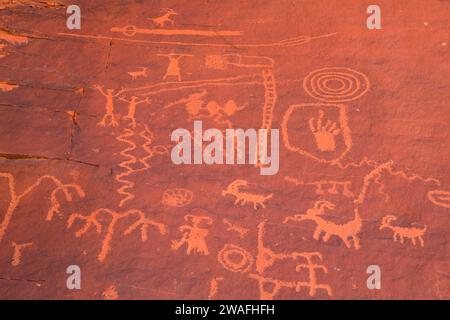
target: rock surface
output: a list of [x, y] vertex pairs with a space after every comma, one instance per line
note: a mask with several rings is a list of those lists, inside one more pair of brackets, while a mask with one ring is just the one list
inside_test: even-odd
[[[450, 3], [443, 1], [376, 1], [382, 11], [382, 30], [368, 30], [366, 5], [360, 1], [270, 1], [263, 4], [253, 1], [73, 1], [81, 7], [81, 30], [67, 30], [65, 1], [5, 1], [0, 4], [0, 299], [353, 299], [450, 299], [449, 223], [450, 219], [450, 82], [448, 32], [450, 25]], [[263, 176], [255, 165], [173, 165], [170, 135], [177, 127], [192, 130], [194, 119], [202, 119], [204, 128], [280, 128], [280, 169], [277, 175]], [[81, 290], [68, 290], [66, 269], [73, 264], [81, 268]], [[380, 266], [381, 290], [367, 288], [368, 266]]]

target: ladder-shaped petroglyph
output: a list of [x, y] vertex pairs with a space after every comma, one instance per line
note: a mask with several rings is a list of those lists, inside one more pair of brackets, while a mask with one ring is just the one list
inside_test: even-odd
[[51, 193], [50, 200], [50, 207], [47, 212], [46, 220], [48, 221], [52, 220], [54, 214], [59, 212], [60, 208], [60, 204], [56, 196], [58, 193], [62, 193], [68, 202], [72, 202], [73, 198], [71, 190], [81, 198], [85, 196], [83, 189], [79, 185], [71, 183], [65, 184], [55, 177], [50, 175], [45, 175], [40, 177], [32, 184], [27, 187], [20, 193], [17, 192], [16, 183], [16, 178], [10, 173], [0, 172], [0, 178], [4, 178], [8, 181], [9, 203], [6, 212], [0, 224], [0, 244], [4, 237], [16, 210], [19, 206], [24, 197], [28, 195], [38, 187], [45, 181], [51, 182], [56, 186]]
[[[260, 299], [267, 300], [273, 300], [282, 288], [288, 288], [300, 292], [302, 288], [307, 288], [309, 296], [315, 296], [319, 289], [325, 291], [328, 296], [332, 296], [332, 291], [330, 286], [325, 284], [320, 284], [317, 275], [317, 269], [327, 274], [329, 270], [323, 265], [314, 262], [314, 260], [322, 261], [322, 255], [317, 252], [302, 252], [276, 253], [264, 245], [264, 237], [266, 220], [258, 223], [258, 235], [257, 254], [256, 259], [246, 250], [234, 244], [227, 244], [218, 252], [218, 261], [224, 268], [232, 272], [241, 273], [245, 275], [250, 279], [258, 281]], [[307, 281], [288, 281], [280, 279], [275, 279], [265, 275], [265, 271], [271, 267], [278, 261], [284, 261], [289, 260], [296, 262], [296, 272], [300, 273], [304, 270], [307, 270]]]
[[[134, 188], [135, 183], [128, 177], [137, 173], [142, 172], [151, 168], [150, 160], [157, 155], [167, 154], [168, 150], [167, 146], [157, 145], [153, 145], [155, 138], [153, 133], [145, 124], [142, 130], [136, 135], [136, 131], [130, 129], [126, 129], [115, 139], [121, 142], [127, 144], [126, 148], [120, 151], [120, 155], [126, 159], [118, 164], [124, 171], [115, 175], [115, 180], [121, 184], [121, 186], [117, 191], [120, 195], [124, 196], [119, 203], [119, 207], [121, 207], [134, 198], [134, 194], [130, 191]], [[145, 141], [141, 146], [146, 155], [145, 157], [138, 158], [131, 153], [137, 148], [137, 144], [131, 139], [137, 135], [141, 138]], [[140, 167], [135, 168], [139, 161]]]
[[179, 227], [179, 231], [183, 233], [181, 240], [176, 240], [172, 241], [171, 248], [173, 250], [179, 250], [182, 246], [186, 245], [187, 249], [186, 254], [189, 255], [192, 253], [196, 253], [202, 255], [209, 255], [208, 247], [206, 242], [206, 238], [209, 233], [208, 226], [212, 224], [213, 220], [207, 216], [196, 216], [189, 214], [184, 216], [184, 220], [192, 224], [190, 225], [183, 225]]
[[[380, 228], [378, 229], [382, 230], [385, 229], [389, 229], [393, 231], [393, 238], [395, 242], [400, 241], [401, 244], [403, 244], [405, 239], [410, 239], [413, 245], [416, 246], [416, 240], [418, 240], [421, 246], [424, 247], [424, 242], [423, 237], [426, 232], [427, 228], [424, 224], [420, 227], [403, 227], [396, 225], [392, 225], [397, 219], [397, 217], [392, 215], [387, 215], [382, 218]], [[414, 223], [417, 224], [419, 223]]]
[[166, 228], [164, 224], [156, 222], [146, 217], [146, 215], [140, 210], [133, 209], [122, 212], [118, 212], [114, 210], [106, 208], [100, 208], [87, 215], [88, 216], [77, 213], [71, 214], [67, 222], [67, 228], [69, 229], [73, 227], [77, 221], [81, 221], [83, 225], [81, 228], [76, 231], [75, 236], [78, 238], [84, 235], [92, 228], [94, 228], [95, 232], [100, 235], [103, 231], [104, 228], [101, 222], [102, 222], [101, 216], [103, 215], [110, 218], [109, 222], [103, 237], [100, 251], [97, 257], [98, 261], [103, 262], [111, 250], [112, 242], [116, 227], [120, 220], [130, 217], [135, 217], [139, 218], [124, 231], [124, 235], [128, 235], [130, 234], [139, 227], [141, 232], [141, 241], [144, 242], [148, 240], [148, 226], [155, 227], [161, 235], [166, 235]]
[[351, 185], [352, 185], [351, 181], [324, 180], [314, 181], [310, 182], [306, 182], [289, 176], [284, 176], [285, 181], [295, 184], [297, 186], [311, 186], [315, 187], [315, 192], [317, 195], [334, 194], [332, 195], [341, 194], [348, 198], [354, 198], [355, 194], [351, 190]]
[[14, 248], [13, 256], [11, 261], [11, 265], [15, 267], [16, 266], [17, 266], [21, 263], [22, 259], [22, 250], [33, 245], [33, 243], [29, 242], [30, 243], [17, 244], [17, 243], [13, 241], [12, 244], [13, 250]]
[[257, 194], [241, 191], [241, 187], [248, 186], [249, 182], [246, 180], [241, 179], [237, 179], [230, 183], [225, 190], [222, 191], [222, 195], [225, 196], [230, 195], [235, 197], [236, 199], [234, 203], [236, 205], [240, 204], [241, 206], [251, 203], [254, 209], [258, 209], [258, 205], [259, 206], [266, 209], [265, 202], [273, 197], [273, 193], [265, 195], [261, 194]]
[[162, 198], [162, 203], [165, 205], [173, 207], [183, 207], [191, 203], [193, 199], [194, 194], [191, 190], [183, 188], [174, 188], [172, 189], [168, 189], [164, 191]]
[[354, 209], [354, 219], [344, 224], [337, 224], [331, 221], [325, 219], [321, 216], [325, 213], [325, 209], [334, 210], [336, 205], [328, 201], [320, 200], [314, 203], [313, 207], [307, 210], [305, 214], [298, 214], [285, 218], [283, 223], [287, 223], [291, 221], [299, 222], [304, 221], [312, 221], [317, 224], [313, 237], [316, 240], [320, 240], [323, 233], [324, 235], [322, 239], [326, 243], [333, 235], [339, 238], [343, 241], [347, 248], [351, 248], [353, 246], [357, 251], [360, 247], [360, 240], [359, 235], [362, 225], [362, 220], [359, 214], [359, 208]]
[[104, 90], [104, 86], [96, 85], [92, 86], [97, 90], [106, 98], [106, 102], [105, 109], [106, 109], [105, 114], [102, 119], [98, 124], [100, 126], [110, 126], [114, 127], [118, 126], [118, 123], [115, 117], [114, 112], [114, 98], [118, 97], [119, 96], [126, 90], [124, 88], [120, 89], [117, 93], [116, 91], [112, 89], [108, 89]]
[[148, 72], [147, 74], [148, 68], [146, 67], [140, 67], [140, 70], [132, 71], [131, 71], [127, 73], [131, 76], [132, 80], [136, 80], [141, 77], [146, 78], [148, 77]]

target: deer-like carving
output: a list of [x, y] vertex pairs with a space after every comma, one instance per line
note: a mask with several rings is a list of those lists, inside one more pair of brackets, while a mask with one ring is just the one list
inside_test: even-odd
[[170, 17], [172, 16], [179, 15], [173, 9], [167, 8], [162, 8], [161, 11], [163, 14], [163, 15], [156, 18], [148, 18], [148, 20], [150, 20], [158, 27], [163, 28], [168, 22], [172, 27], [174, 24], [174, 22], [172, 18]]
[[319, 200], [314, 203], [313, 207], [307, 210], [305, 214], [297, 214], [286, 218], [283, 223], [286, 223], [290, 221], [305, 221], [310, 220], [315, 222], [317, 226], [313, 236], [314, 240], [320, 240], [321, 235], [325, 233], [322, 239], [326, 243], [333, 235], [338, 237], [343, 241], [347, 248], [351, 248], [353, 240], [353, 246], [357, 251], [360, 247], [360, 240], [358, 235], [361, 229], [362, 223], [357, 207], [354, 211], [354, 219], [344, 224], [337, 224], [331, 221], [326, 220], [320, 216], [325, 213], [325, 209], [334, 210], [336, 205], [326, 200]]

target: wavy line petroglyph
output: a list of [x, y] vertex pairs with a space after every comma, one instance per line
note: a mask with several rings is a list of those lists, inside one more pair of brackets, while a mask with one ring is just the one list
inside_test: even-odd
[[166, 228], [164, 224], [156, 222], [146, 217], [142, 211], [134, 209], [128, 210], [124, 212], [117, 212], [113, 210], [105, 208], [101, 208], [94, 211], [90, 214], [86, 216], [78, 213], [71, 214], [67, 222], [67, 228], [69, 229], [73, 227], [77, 221], [81, 221], [84, 225], [76, 231], [75, 235], [78, 239], [93, 227], [97, 234], [101, 234], [103, 230], [103, 227], [99, 218], [102, 214], [110, 217], [110, 219], [106, 232], [102, 241], [101, 249], [97, 257], [98, 261], [103, 262], [106, 258], [111, 249], [112, 241], [116, 226], [119, 220], [130, 217], [135, 217], [139, 218], [124, 231], [124, 235], [128, 235], [130, 234], [139, 227], [141, 228], [141, 239], [144, 243], [148, 238], [147, 230], [149, 225], [155, 227], [159, 232], [162, 235], [166, 234]]
[[440, 190], [432, 190], [427, 193], [427, 195], [428, 199], [434, 204], [441, 207], [448, 208], [450, 209], [450, 191]]
[[[138, 158], [131, 153], [139, 146], [131, 139], [136, 136], [136, 132], [130, 129], [126, 129], [115, 139], [128, 145], [127, 147], [120, 151], [120, 155], [126, 159], [118, 164], [124, 171], [115, 175], [115, 180], [121, 184], [121, 187], [117, 189], [118, 193], [124, 196], [119, 203], [119, 207], [121, 207], [134, 198], [134, 194], [130, 191], [134, 188], [135, 183], [127, 177], [129, 176], [146, 170], [152, 167], [148, 161], [157, 155], [160, 155], [168, 153], [168, 147], [159, 145], [151, 146], [155, 140], [153, 132], [145, 125], [138, 135], [139, 137], [145, 140], [141, 147], [146, 154], [145, 157]], [[138, 168], [135, 168], [138, 162], [142, 165]]]
[[53, 176], [47, 175], [42, 176], [24, 190], [19, 194], [17, 193], [16, 184], [16, 179], [12, 174], [4, 172], [0, 172], [0, 178], [4, 178], [8, 180], [9, 194], [9, 203], [6, 212], [0, 225], [0, 242], [1, 242], [15, 213], [23, 198], [29, 194], [42, 184], [43, 182], [47, 180], [51, 182], [56, 186], [53, 190], [50, 197], [50, 207], [47, 213], [46, 221], [51, 220], [54, 214], [59, 212], [60, 204], [55, 195], [60, 191], [65, 197], [66, 201], [72, 202], [73, 198], [70, 190], [73, 190], [82, 199], [85, 195], [83, 190], [79, 185], [73, 184], [63, 184], [60, 180]]

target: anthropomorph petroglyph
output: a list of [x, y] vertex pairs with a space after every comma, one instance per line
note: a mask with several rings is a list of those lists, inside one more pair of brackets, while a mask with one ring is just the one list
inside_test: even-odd
[[113, 237], [118, 222], [122, 219], [130, 217], [135, 217], [139, 218], [124, 231], [124, 235], [128, 235], [140, 226], [141, 235], [141, 239], [144, 243], [148, 238], [147, 230], [149, 225], [155, 227], [162, 235], [166, 234], [166, 228], [164, 224], [156, 222], [146, 217], [146, 216], [142, 211], [134, 209], [128, 210], [124, 212], [119, 212], [105, 208], [101, 208], [94, 211], [90, 214], [86, 216], [78, 213], [75, 213], [70, 216], [67, 222], [67, 228], [72, 228], [77, 221], [81, 221], [83, 225], [75, 234], [78, 239], [92, 228], [100, 235], [103, 231], [103, 226], [100, 217], [103, 215], [110, 218], [102, 243], [100, 251], [97, 257], [98, 261], [103, 262], [106, 258], [111, 249]]
[[242, 191], [240, 187], [248, 186], [248, 181], [240, 179], [237, 179], [230, 183], [225, 190], [221, 191], [223, 196], [230, 195], [235, 197], [236, 199], [234, 203], [236, 205], [240, 204], [243, 205], [250, 203], [254, 205], [253, 206], [254, 210], [258, 209], [258, 205], [263, 208], [266, 208], [265, 202], [273, 197], [273, 193], [268, 194], [266, 195], [250, 193]]
[[186, 54], [182, 54], [172, 53], [170, 54], [158, 54], [158, 56], [166, 57], [169, 59], [169, 63], [165, 74], [163, 77], [163, 81], [164, 80], [172, 78], [176, 78], [178, 80], [176, 81], [181, 81], [180, 60], [181, 58], [186, 57], [190, 57], [194, 55]]
[[103, 88], [105, 87], [98, 85], [94, 85], [93, 87], [99, 91], [106, 99], [106, 103], [105, 107], [106, 111], [105, 114], [102, 119], [98, 124], [98, 125], [103, 126], [114, 126], [112, 127], [118, 126], [118, 123], [115, 117], [114, 112], [114, 98], [115, 98], [119, 96], [123, 93], [125, 89], [121, 89], [117, 92], [116, 92], [112, 89], [106, 89], [106, 92]]
[[123, 97], [120, 97], [119, 100], [123, 101], [127, 103], [128, 103], [128, 112], [126, 116], [124, 116], [124, 119], [130, 120], [130, 125], [133, 129], [136, 128], [136, 109], [139, 104], [141, 104], [145, 103], [150, 104], [151, 102], [152, 101], [148, 98], [144, 98], [146, 99], [139, 100], [139, 98], [135, 96], [131, 96], [129, 101]]
[[197, 253], [201, 255], [209, 255], [208, 247], [206, 242], [206, 238], [209, 234], [208, 225], [211, 225], [213, 221], [210, 217], [204, 216], [196, 216], [189, 214], [184, 217], [185, 221], [189, 222], [193, 225], [183, 225], [178, 228], [183, 234], [182, 239], [172, 241], [171, 250], [178, 250], [184, 245], [188, 246], [186, 252], [189, 256], [192, 253]]
[[360, 217], [358, 208], [354, 209], [354, 219], [344, 224], [337, 224], [325, 219], [321, 217], [325, 212], [325, 209], [334, 210], [336, 205], [327, 201], [320, 200], [315, 202], [313, 207], [307, 210], [305, 214], [298, 214], [288, 217], [284, 220], [284, 224], [290, 221], [294, 221], [298, 222], [311, 220], [317, 224], [313, 237], [315, 240], [319, 240], [324, 233], [323, 240], [326, 243], [332, 236], [336, 236], [340, 238], [349, 249], [352, 245], [357, 251], [360, 247], [360, 241], [359, 234], [361, 230], [362, 222]]
[[21, 193], [17, 193], [16, 184], [16, 179], [12, 174], [4, 172], [0, 172], [0, 178], [4, 178], [8, 181], [9, 201], [7, 209], [0, 224], [0, 243], [5, 235], [13, 216], [24, 197], [28, 195], [43, 183], [43, 182], [48, 181], [56, 186], [51, 193], [50, 198], [50, 207], [47, 213], [46, 220], [48, 221], [52, 220], [54, 214], [59, 212], [60, 208], [60, 204], [56, 196], [58, 193], [62, 193], [67, 201], [70, 202], [73, 200], [72, 191], [81, 198], [85, 196], [83, 189], [78, 184], [65, 184], [55, 177], [50, 175], [45, 175], [38, 178], [35, 182], [24, 189]]
[[400, 241], [401, 244], [403, 244], [405, 239], [410, 239], [413, 245], [416, 245], [416, 241], [417, 239], [423, 248], [424, 242], [423, 237], [426, 232], [427, 228], [424, 224], [420, 227], [404, 227], [393, 225], [393, 222], [397, 220], [397, 217], [392, 215], [387, 215], [382, 218], [381, 224], [379, 230], [387, 229], [391, 229], [393, 232], [393, 238], [395, 242]]

